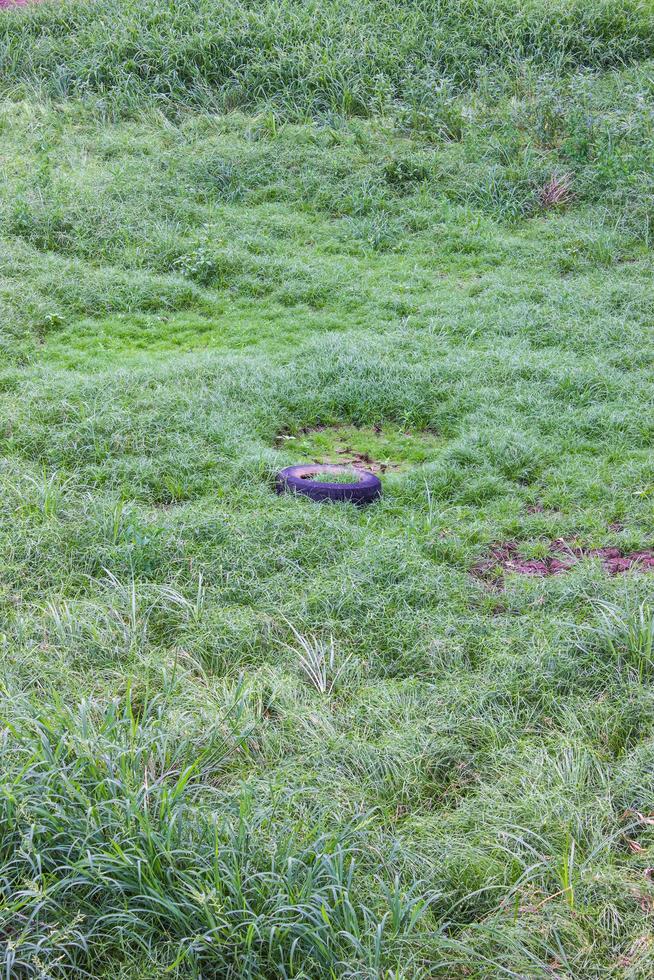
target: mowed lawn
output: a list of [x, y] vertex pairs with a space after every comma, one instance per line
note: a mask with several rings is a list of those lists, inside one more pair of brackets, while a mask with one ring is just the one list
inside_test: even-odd
[[[618, 572], [605, 556], [646, 556], [654, 547], [654, 294], [652, 290], [654, 16], [647, 3], [404, 3], [311, 5], [229, 3], [71, 2], [0, 14], [0, 962], [7, 978], [490, 978], [648, 978], [654, 973], [654, 575], [643, 559]], [[323, 505], [274, 492], [274, 475], [285, 465], [316, 459], [373, 465], [383, 480], [383, 498], [373, 506]]]

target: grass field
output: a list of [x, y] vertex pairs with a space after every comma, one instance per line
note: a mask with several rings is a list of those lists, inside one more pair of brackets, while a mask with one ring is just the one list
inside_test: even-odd
[[[614, 576], [592, 551], [611, 547], [628, 556], [654, 547], [654, 304], [651, 249], [654, 232], [654, 9], [639, 0], [441, 0], [313, 3], [192, 0], [65, 0], [0, 13], [0, 753], [0, 957], [6, 978], [448, 978], [648, 978], [654, 974], [654, 579], [641, 564]], [[274, 476], [281, 467], [306, 460], [367, 464], [382, 476], [384, 497], [366, 510], [275, 495]], [[575, 557], [559, 575], [520, 575], [500, 560], [504, 553], [540, 564], [553, 553]]]

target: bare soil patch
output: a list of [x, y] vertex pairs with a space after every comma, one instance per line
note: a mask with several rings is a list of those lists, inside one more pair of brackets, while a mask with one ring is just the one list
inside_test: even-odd
[[505, 574], [517, 574], [538, 577], [543, 577], [560, 574], [568, 570], [583, 558], [597, 558], [601, 560], [603, 567], [608, 574], [614, 575], [623, 573], [632, 569], [640, 571], [654, 571], [654, 550], [649, 549], [626, 553], [617, 547], [588, 548], [560, 539], [555, 539], [550, 543], [549, 552], [545, 557], [537, 559], [526, 558], [521, 554], [518, 544], [512, 541], [498, 543], [491, 546], [487, 557], [476, 563], [471, 570], [474, 575], [485, 580], [496, 581]]

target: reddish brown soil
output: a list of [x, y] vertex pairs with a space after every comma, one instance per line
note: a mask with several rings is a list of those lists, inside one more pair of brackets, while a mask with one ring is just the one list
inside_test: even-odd
[[599, 558], [605, 570], [612, 575], [623, 573], [632, 568], [641, 571], [654, 571], [654, 550], [646, 550], [625, 554], [618, 547], [609, 547], [590, 549], [571, 544], [562, 539], [556, 539], [549, 545], [549, 554], [542, 559], [527, 559], [522, 556], [516, 542], [505, 542], [492, 545], [486, 558], [477, 563], [472, 569], [472, 573], [480, 578], [497, 580], [499, 573], [510, 573], [541, 577], [559, 574], [569, 569], [582, 558], [589, 557]]
[[542, 559], [527, 559], [521, 556], [517, 542], [503, 542], [491, 546], [488, 557], [477, 563], [472, 569], [473, 573], [481, 577], [495, 577], [494, 572], [499, 571], [535, 576], [544, 576], [558, 574], [570, 568], [577, 560], [573, 551], [562, 542], [554, 542], [550, 547], [551, 554]]
[[607, 547], [586, 552], [587, 555], [600, 557], [606, 570], [611, 574], [617, 574], [626, 571], [635, 566], [638, 570], [649, 571], [654, 570], [654, 551], [646, 550], [635, 552], [624, 555], [620, 549]]

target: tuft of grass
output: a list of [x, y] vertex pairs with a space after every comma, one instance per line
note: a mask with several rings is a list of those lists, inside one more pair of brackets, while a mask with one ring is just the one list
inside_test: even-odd
[[330, 695], [335, 689], [341, 680], [351, 658], [340, 658], [337, 653], [333, 637], [326, 641], [301, 635], [293, 626], [289, 624], [298, 645], [296, 652], [300, 669], [317, 692], [324, 695]]
[[561, 176], [553, 176], [545, 183], [540, 192], [540, 201], [544, 209], [561, 206], [569, 201], [571, 196], [571, 186], [569, 174]]
[[7, 974], [69, 976], [96, 962], [108, 965], [152, 950], [159, 936], [167, 936], [157, 955], [168, 971], [189, 975], [209, 971], [253, 977], [281, 968], [296, 973], [328, 972], [353, 951], [370, 976], [389, 965], [386, 938], [409, 938], [417, 928], [424, 900], [388, 892], [389, 910], [380, 917], [355, 905], [355, 864], [364, 824], [322, 834], [315, 827], [301, 836], [277, 824], [271, 812], [246, 793], [234, 807], [219, 789], [226, 762], [247, 736], [238, 733], [239, 701], [210, 730], [198, 728], [198, 719], [177, 717], [178, 732], [186, 728], [185, 738], [175, 734], [169, 713], [177, 713], [174, 682], [165, 694], [136, 698], [129, 687], [124, 700], [101, 709], [87, 702], [72, 707], [57, 703], [39, 711], [6, 697], [3, 708], [5, 789], [0, 814], [3, 831], [3, 929], [8, 937], [1, 959]]
[[597, 630], [598, 640], [614, 660], [618, 670], [626, 669], [634, 673], [638, 681], [642, 683], [645, 678], [651, 675], [654, 668], [654, 612], [647, 603], [640, 603], [634, 608], [626, 608], [610, 603], [599, 603], [600, 624]]

